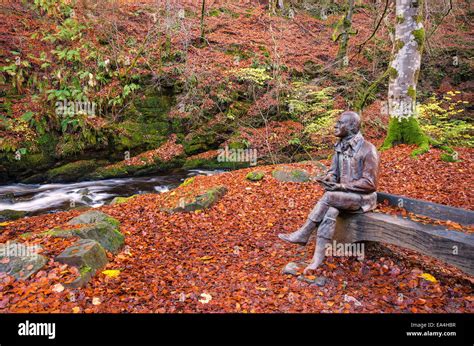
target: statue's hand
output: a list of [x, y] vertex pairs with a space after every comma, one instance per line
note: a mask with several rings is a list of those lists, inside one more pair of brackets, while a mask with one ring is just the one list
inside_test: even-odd
[[326, 190], [327, 191], [344, 191], [343, 185], [338, 183], [330, 182], [326, 181], [324, 182], [324, 186]]

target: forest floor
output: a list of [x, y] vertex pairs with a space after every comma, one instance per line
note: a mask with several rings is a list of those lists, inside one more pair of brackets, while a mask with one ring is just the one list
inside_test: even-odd
[[[323, 286], [312, 285], [280, 272], [289, 261], [310, 260], [314, 243], [304, 247], [284, 243], [277, 238], [277, 233], [293, 231], [304, 222], [309, 212], [324, 191], [316, 183], [284, 183], [274, 179], [270, 173], [276, 166], [268, 165], [228, 172], [211, 176], [196, 176], [192, 182], [165, 193], [140, 195], [125, 203], [98, 208], [121, 222], [120, 230], [126, 237], [124, 249], [114, 257], [109, 254], [109, 262], [105, 269], [120, 271], [113, 277], [100, 272], [92, 279], [86, 288], [76, 289], [65, 288], [63, 284], [72, 280], [77, 273], [75, 269], [51, 260], [46, 267], [27, 280], [17, 281], [6, 275], [0, 276], [0, 312], [62, 312], [66, 313], [119, 312], [232, 312], [253, 313], [278, 312], [474, 312], [474, 280], [457, 269], [431, 258], [392, 246], [376, 246], [367, 248], [363, 260], [352, 257], [328, 257], [314, 275], [324, 277], [326, 281]], [[474, 196], [471, 187], [474, 169], [474, 150], [458, 148], [463, 161], [450, 163], [439, 160], [440, 150], [434, 149], [416, 159], [410, 156], [413, 146], [400, 146], [383, 152], [379, 190], [473, 210]], [[64, 224], [81, 212], [73, 211], [30, 217], [2, 224], [0, 242], [16, 239], [25, 232], [39, 233]], [[225, 185], [229, 190], [222, 199], [211, 208], [196, 212], [167, 214], [159, 208], [174, 206], [180, 198], [192, 196], [217, 185]], [[52, 259], [72, 243], [72, 239], [33, 236], [26, 241], [30, 244], [40, 244], [43, 248], [42, 254]], [[252, 170], [265, 171], [265, 177], [259, 182], [249, 182], [245, 176]], [[307, 162], [289, 165], [316, 173], [316, 166]], [[469, 232], [473, 229], [448, 222], [447, 228]], [[378, 211], [386, 212], [387, 208], [381, 205]]]

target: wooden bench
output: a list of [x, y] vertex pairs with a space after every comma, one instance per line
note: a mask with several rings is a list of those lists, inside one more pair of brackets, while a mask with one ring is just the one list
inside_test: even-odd
[[[374, 212], [362, 214], [341, 214], [338, 218], [334, 240], [340, 243], [350, 243], [362, 241], [372, 241], [391, 244], [412, 250], [439, 259], [456, 267], [468, 274], [474, 276], [474, 235], [458, 231], [446, 230], [444, 226], [423, 224], [401, 217]], [[450, 220], [463, 225], [472, 225], [474, 221], [474, 212], [467, 210], [385, 193], [378, 193], [378, 202], [388, 201], [390, 205], [402, 207], [407, 211], [439, 220]]]

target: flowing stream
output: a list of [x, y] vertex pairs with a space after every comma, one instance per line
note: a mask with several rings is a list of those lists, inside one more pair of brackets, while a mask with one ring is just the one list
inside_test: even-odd
[[223, 172], [219, 170], [200, 170], [196, 169], [165, 175], [160, 175], [144, 177], [132, 177], [70, 183], [32, 184], [13, 184], [0, 186], [0, 211], [5, 210], [25, 211], [29, 215], [36, 215], [44, 213], [50, 213], [82, 206], [98, 207], [108, 203], [116, 196], [126, 197], [137, 194], [166, 192], [180, 185], [186, 178], [198, 175], [211, 175]]

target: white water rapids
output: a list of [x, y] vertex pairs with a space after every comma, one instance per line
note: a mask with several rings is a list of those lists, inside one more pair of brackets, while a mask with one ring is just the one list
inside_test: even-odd
[[46, 212], [54, 212], [60, 210], [66, 210], [83, 205], [94, 207], [102, 206], [117, 196], [130, 196], [135, 194], [152, 193], [160, 193], [168, 191], [177, 186], [189, 177], [199, 175], [212, 175], [223, 171], [191, 170], [176, 174], [147, 177], [136, 177], [120, 178], [72, 183], [34, 184], [13, 184], [0, 186], [0, 211], [8, 209], [18, 211], [26, 211], [29, 215], [33, 215]]

